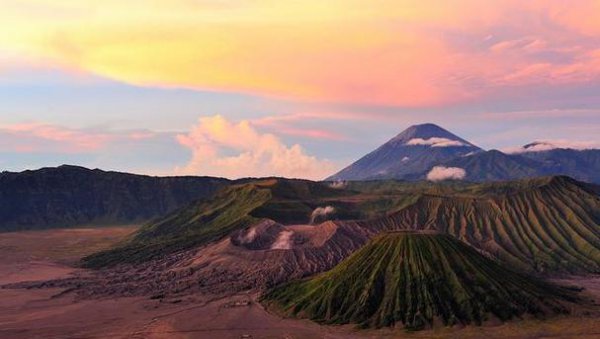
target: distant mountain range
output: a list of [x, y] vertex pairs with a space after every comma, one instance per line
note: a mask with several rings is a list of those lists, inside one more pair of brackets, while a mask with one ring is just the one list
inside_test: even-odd
[[551, 175], [566, 175], [585, 182], [600, 183], [600, 149], [581, 150], [555, 147], [547, 143], [536, 142], [525, 145], [518, 152], [509, 154], [496, 150], [485, 151], [471, 143], [434, 124], [423, 124], [410, 127], [378, 148], [337, 173], [326, 179], [331, 181], [340, 180], [377, 180], [382, 179], [415, 180], [426, 180], [459, 179], [476, 182], [510, 180]]
[[[55, 168], [0, 173], [0, 231], [78, 226], [88, 225], [93, 226], [135, 224], [144, 223], [204, 198], [212, 198], [215, 192], [226, 186], [251, 182], [251, 178], [232, 181], [227, 179], [210, 177], [155, 177], [89, 169], [76, 166], [63, 165]], [[581, 150], [557, 148], [550, 144], [537, 142], [523, 146], [518, 153], [507, 154], [496, 150], [486, 151], [434, 124], [423, 124], [410, 127], [392, 139], [327, 180], [364, 181], [393, 179], [411, 181], [457, 179], [473, 182], [502, 181], [556, 175], [564, 175], [589, 183], [600, 184], [600, 149]], [[279, 213], [293, 219], [289, 211], [282, 209]], [[600, 192], [600, 185], [592, 186], [594, 191]]]
[[228, 183], [226, 179], [207, 177], [156, 177], [98, 170], [74, 166], [63, 165], [59, 167], [20, 172], [0, 172], [0, 231], [91, 225], [95, 226], [108, 225], [119, 225], [141, 223], [165, 214], [199, 199], [206, 198]]

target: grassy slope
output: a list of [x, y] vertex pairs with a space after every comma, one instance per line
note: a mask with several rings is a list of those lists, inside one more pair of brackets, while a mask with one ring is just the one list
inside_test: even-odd
[[269, 199], [272, 193], [267, 189], [261, 188], [254, 185], [231, 186], [218, 194], [211, 200], [194, 203], [163, 218], [144, 226], [129, 239], [116, 247], [84, 258], [84, 266], [89, 267], [97, 267], [108, 266], [119, 263], [140, 262], [159, 256], [200, 245], [222, 238], [234, 230], [245, 227], [258, 220], [248, 214]]
[[136, 262], [215, 241], [262, 218], [268, 218], [284, 224], [306, 223], [315, 207], [331, 205], [337, 210], [333, 218], [344, 220], [355, 219], [364, 227], [377, 231], [412, 228], [433, 229], [448, 233], [489, 253], [502, 260], [525, 270], [580, 273], [600, 271], [600, 198], [585, 185], [564, 177], [555, 177], [506, 182], [479, 184], [452, 182], [439, 184], [427, 183], [406, 183], [395, 181], [369, 182], [353, 182], [345, 189], [332, 189], [328, 185], [304, 180], [294, 180], [274, 178], [250, 181], [224, 189], [213, 200], [197, 202], [146, 225], [128, 241], [113, 249], [86, 258], [85, 266], [98, 267], [123, 262]]
[[525, 270], [534, 270], [538, 272], [567, 272], [571, 273], [600, 272], [600, 198], [575, 181], [565, 177], [554, 177], [505, 183], [469, 185], [451, 195], [425, 193], [413, 204], [387, 217], [374, 221], [364, 222], [364, 226], [382, 229], [401, 229], [405, 228], [432, 229], [447, 233], [488, 252], [505, 262]]
[[271, 179], [264, 182], [262, 185], [271, 191], [271, 199], [252, 211], [252, 215], [258, 218], [268, 218], [284, 224], [298, 224], [307, 223], [313, 210], [317, 207], [321, 206], [332, 205], [336, 207], [337, 217], [345, 219], [357, 216], [352, 210], [340, 202], [342, 198], [352, 194], [351, 192], [331, 188], [326, 184], [305, 180], [283, 179]]
[[472, 248], [449, 236], [405, 233], [390, 233], [377, 238], [330, 271], [310, 279], [288, 283], [273, 290], [264, 296], [263, 302], [277, 305], [290, 314], [309, 318], [319, 322], [333, 324], [355, 323], [365, 327], [383, 327], [401, 323], [409, 328], [418, 329], [431, 324], [438, 318], [448, 325], [459, 323], [474, 323], [479, 324], [492, 314], [501, 319], [506, 320], [526, 313], [540, 316], [547, 313], [560, 313], [566, 311], [560, 302], [564, 300], [575, 301], [574, 292], [511, 271], [479, 254]]
[[114, 265], [120, 263], [132, 263], [144, 261], [167, 254], [203, 245], [221, 239], [236, 230], [244, 228], [266, 217], [282, 222], [307, 222], [313, 209], [326, 203], [325, 198], [344, 195], [342, 191], [332, 189], [322, 184], [303, 180], [268, 179], [230, 186], [221, 191], [212, 199], [207, 201], [199, 201], [152, 222], [144, 226], [129, 239], [116, 247], [84, 258], [84, 266], [94, 268]]

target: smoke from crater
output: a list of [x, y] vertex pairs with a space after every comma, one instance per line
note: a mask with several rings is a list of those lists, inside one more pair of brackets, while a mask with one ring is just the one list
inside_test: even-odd
[[327, 206], [325, 207], [318, 207], [311, 213], [310, 224], [314, 224], [315, 220], [321, 217], [325, 217], [335, 212], [335, 208], [332, 206]]
[[294, 232], [292, 231], [285, 230], [281, 232], [280, 232], [275, 242], [271, 245], [271, 249], [291, 249], [292, 247], [292, 236]]

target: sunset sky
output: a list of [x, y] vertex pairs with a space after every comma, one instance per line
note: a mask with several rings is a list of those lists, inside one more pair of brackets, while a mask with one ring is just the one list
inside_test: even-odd
[[320, 179], [338, 170], [414, 123], [434, 122], [485, 149], [508, 149], [536, 140], [553, 140], [562, 145], [600, 145], [600, 1], [425, 0], [363, 1], [354, 0], [304, 1], [200, 0], [53, 0], [0, 0], [0, 170], [18, 170], [68, 164], [157, 175], [195, 174], [232, 177], [276, 175]]

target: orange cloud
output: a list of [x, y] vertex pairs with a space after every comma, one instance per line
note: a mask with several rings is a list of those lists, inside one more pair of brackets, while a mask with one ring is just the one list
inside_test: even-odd
[[272, 134], [258, 132], [249, 121], [232, 122], [219, 115], [210, 117], [202, 117], [189, 133], [177, 135], [178, 142], [192, 151], [192, 158], [187, 165], [176, 169], [178, 174], [223, 176], [233, 178], [253, 176], [279, 176], [318, 179], [322, 179], [335, 170], [332, 163], [306, 154], [299, 144], [288, 146], [283, 144], [279, 138]]
[[[138, 85], [250, 92], [313, 101], [414, 106], [428, 106], [460, 102], [487, 95], [499, 86], [597, 81], [600, 76], [597, 57], [592, 51], [597, 42], [594, 38], [600, 30], [600, 22], [591, 14], [599, 11], [597, 1], [483, 1], [383, 0], [374, 5], [369, 1], [345, 0], [288, 2], [271, 0], [218, 2], [214, 1], [95, 1], [5, 0], [0, 15], [4, 28], [0, 35], [0, 49], [29, 58], [53, 59], [70, 67]], [[556, 45], [569, 47], [568, 57], [572, 62], [557, 61], [542, 54], [558, 53]]]

